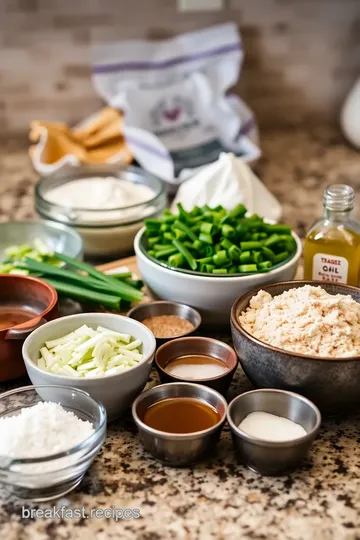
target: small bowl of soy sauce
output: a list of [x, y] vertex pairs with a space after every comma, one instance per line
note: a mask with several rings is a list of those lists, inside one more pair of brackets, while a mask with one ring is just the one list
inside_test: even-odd
[[177, 382], [157, 386], [140, 394], [133, 403], [132, 414], [139, 431], [140, 437], [147, 451], [151, 453], [154, 458], [167, 465], [177, 467], [188, 466], [206, 456], [216, 445], [226, 418], [227, 404], [223, 396], [213, 389], [198, 384]]
[[238, 361], [236, 353], [234, 349], [222, 341], [211, 338], [203, 337], [187, 337], [175, 339], [164, 344], [158, 349], [155, 358], [155, 365], [162, 383], [177, 382], [187, 382], [201, 384], [207, 386], [216, 390], [222, 394], [226, 393], [230, 385], [237, 367]]

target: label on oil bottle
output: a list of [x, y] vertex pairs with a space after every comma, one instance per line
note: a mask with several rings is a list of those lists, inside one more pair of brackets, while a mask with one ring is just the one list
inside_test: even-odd
[[343, 257], [320, 253], [316, 253], [313, 258], [313, 266], [312, 279], [316, 280], [336, 282], [346, 284], [348, 275], [348, 260]]

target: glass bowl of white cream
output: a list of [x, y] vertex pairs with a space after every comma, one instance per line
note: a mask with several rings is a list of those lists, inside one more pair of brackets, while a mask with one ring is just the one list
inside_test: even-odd
[[128, 254], [133, 248], [133, 241], [136, 234], [142, 226], [145, 219], [154, 217], [160, 214], [166, 206], [166, 196], [163, 181], [138, 167], [132, 166], [121, 168], [117, 165], [82, 165], [75, 168], [64, 168], [49, 176], [40, 178], [35, 187], [35, 203], [37, 212], [42, 218], [64, 224], [74, 228], [83, 238], [85, 255], [97, 258], [108, 258]]

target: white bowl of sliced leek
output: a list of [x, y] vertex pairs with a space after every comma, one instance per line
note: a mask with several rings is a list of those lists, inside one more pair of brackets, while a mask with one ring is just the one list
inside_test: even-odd
[[34, 385], [51, 385], [71, 386], [86, 391], [93, 397], [103, 403], [107, 411], [108, 420], [113, 420], [121, 415], [143, 389], [148, 379], [156, 347], [155, 339], [151, 331], [145, 326], [137, 321], [120, 315], [105, 313], [89, 313], [67, 316], [45, 324], [30, 334], [23, 344], [23, 356], [28, 374]]

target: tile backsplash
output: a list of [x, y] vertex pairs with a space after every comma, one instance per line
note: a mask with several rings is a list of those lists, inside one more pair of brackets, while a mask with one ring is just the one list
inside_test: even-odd
[[90, 62], [91, 44], [95, 42], [139, 38], [159, 39], [221, 22], [236, 21], [241, 31], [245, 48], [245, 60], [237, 90], [254, 110], [262, 127], [337, 121], [341, 103], [360, 72], [360, 0], [226, 0], [224, 9], [220, 12], [180, 13], [176, 11], [176, 0], [0, 0], [0, 135], [26, 131], [31, 119], [58, 120], [74, 123], [98, 109], [101, 103], [91, 83]]

